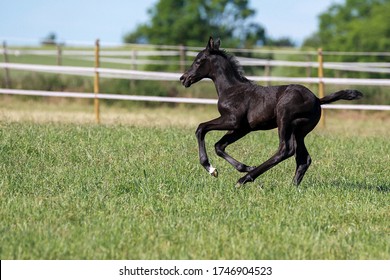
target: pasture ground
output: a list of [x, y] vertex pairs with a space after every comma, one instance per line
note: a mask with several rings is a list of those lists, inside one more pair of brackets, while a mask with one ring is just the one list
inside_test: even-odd
[[[213, 152], [213, 144], [222, 136], [222, 132], [211, 132], [206, 138], [211, 163], [218, 168], [220, 176], [216, 179], [208, 175], [198, 163], [197, 146], [194, 134], [197, 124], [217, 115], [214, 106], [143, 108], [128, 109], [102, 106], [102, 125], [94, 124], [93, 107], [87, 113], [85, 103], [3, 102], [0, 110], [0, 259], [388, 259], [390, 255], [389, 229], [390, 197], [390, 117], [388, 113], [328, 113], [326, 129], [316, 129], [305, 141], [314, 161], [298, 190], [291, 184], [296, 164], [293, 159], [285, 161], [242, 189], [234, 189], [235, 182], [241, 175]], [[252, 133], [227, 149], [232, 155], [250, 165], [256, 165], [267, 159], [278, 148], [276, 131]]]

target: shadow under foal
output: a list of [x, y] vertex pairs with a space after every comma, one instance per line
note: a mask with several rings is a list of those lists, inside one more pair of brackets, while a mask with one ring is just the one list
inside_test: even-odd
[[[225, 130], [229, 131], [215, 144], [215, 150], [218, 155], [226, 160], [239, 171], [248, 173], [238, 180], [236, 187], [239, 187], [248, 182], [252, 182], [259, 176], [282, 161], [294, 155], [296, 162], [296, 170], [293, 182], [298, 186], [311, 163], [311, 159], [304, 143], [305, 136], [314, 129], [321, 117], [321, 104], [331, 103], [341, 99], [348, 100], [358, 99], [362, 97], [362, 93], [356, 90], [342, 90], [319, 99], [307, 88], [301, 85], [292, 84], [288, 85], [263, 87], [256, 84], [245, 78], [237, 61], [234, 57], [219, 49], [221, 40], [214, 41], [211, 36], [206, 48], [197, 55], [192, 65], [180, 78], [183, 85], [188, 87], [204, 78], [209, 78], [214, 82], [218, 96], [218, 109], [221, 117], [200, 124], [196, 131], [199, 148], [200, 163], [211, 175], [218, 177], [218, 172], [210, 163], [206, 152], [205, 141], [206, 133], [213, 130]], [[273, 156], [257, 167], [248, 166], [236, 160], [225, 152], [226, 147], [252, 131], [272, 129], [278, 127], [279, 143], [279, 148]]]

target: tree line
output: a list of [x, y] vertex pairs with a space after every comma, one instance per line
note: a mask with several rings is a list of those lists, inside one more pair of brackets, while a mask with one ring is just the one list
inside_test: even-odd
[[[249, 0], [160, 0], [148, 10], [149, 22], [140, 25], [134, 30], [126, 35], [123, 40], [127, 43], [142, 43], [195, 46], [203, 45], [211, 33], [224, 39], [224, 47], [243, 47], [248, 48], [256, 46], [294, 46], [293, 41], [289, 38], [274, 38], [267, 33], [266, 28], [253, 20], [256, 11], [249, 7]], [[327, 50], [344, 51], [365, 51], [386, 52], [390, 50], [390, 26], [389, 22], [390, 6], [390, 0], [345, 0], [344, 4], [333, 4], [325, 11], [319, 15], [319, 23], [318, 30], [304, 41], [302, 47], [321, 47]]]

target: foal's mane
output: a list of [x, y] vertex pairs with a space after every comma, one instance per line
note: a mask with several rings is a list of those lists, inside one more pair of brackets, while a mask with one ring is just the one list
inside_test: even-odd
[[236, 75], [241, 81], [245, 82], [249, 82], [249, 80], [244, 76], [244, 72], [243, 68], [235, 56], [229, 53], [225, 50], [221, 50], [217, 49], [219, 50], [212, 50], [211, 54], [216, 54], [221, 56], [225, 58], [232, 67], [232, 68]]

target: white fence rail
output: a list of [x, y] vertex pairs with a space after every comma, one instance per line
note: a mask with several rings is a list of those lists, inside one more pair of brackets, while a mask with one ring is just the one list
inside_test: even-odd
[[[155, 60], [157, 59], [139, 59], [139, 57], [151, 57], [156, 56], [160, 57], [173, 56], [180, 56], [180, 50], [106, 50], [100, 52], [100, 61], [105, 62], [132, 65], [180, 65], [183, 61]], [[390, 73], [390, 63], [384, 62], [367, 63], [361, 62], [326, 62], [322, 65], [324, 69], [365, 72], [382, 73]], [[318, 68], [318, 62], [308, 61], [295, 61], [273, 60], [242, 57], [237, 57], [242, 66], [256, 66], [279, 67], [307, 67]], [[5, 49], [1, 48], [0, 54], [4, 54], [16, 56], [30, 55], [43, 56], [59, 56], [59, 50], [51, 50]], [[61, 56], [75, 58], [88, 61], [94, 61], [94, 51], [84, 50], [61, 50]], [[193, 57], [197, 55], [197, 52], [191, 51], [186, 51], [186, 56]], [[370, 55], [371, 53], [356, 53], [356, 55]], [[373, 53], [379, 55], [390, 55], [390, 53]], [[307, 53], [305, 52], [293, 51], [294, 54]], [[234, 51], [242, 51], [239, 49], [231, 49]], [[184, 61], [187, 65], [192, 61]], [[275, 52], [268, 49], [268, 52]], [[316, 53], [310, 53], [311, 56]], [[332, 53], [338, 54], [337, 51]], [[344, 52], [340, 54], [346, 55]]]
[[[58, 97], [75, 98], [92, 99], [99, 98], [97, 99], [118, 100], [139, 101], [158, 102], [177, 103], [200, 104], [207, 104], [216, 105], [218, 100], [217, 99], [195, 98], [164, 97], [150, 96], [121, 95], [115, 94], [105, 94], [101, 93], [97, 94], [92, 93], [70, 92], [43, 91], [29, 90], [0, 89], [0, 94], [22, 95], [35, 96]], [[390, 105], [363, 105], [339, 104], [331, 105], [322, 105], [322, 108], [327, 109], [361, 110], [373, 110], [390, 111]]]
[[[132, 79], [137, 80], [149, 80], [172, 81], [178, 81], [182, 73], [154, 72], [150, 71], [128, 70], [105, 68], [84, 67], [64, 66], [39, 65], [33, 64], [5, 63], [0, 63], [0, 68], [7, 69], [52, 73], [60, 74], [77, 75], [92, 76], [97, 72], [104, 78]], [[259, 76], [248, 76], [248, 79], [259, 82], [277, 82], [298, 83], [315, 84], [322, 82], [326, 84], [345, 85], [360, 85], [383, 86], [390, 86], [390, 79], [368, 79], [346, 78], [323, 78], [313, 77], [309, 78], [301, 77], [281, 77]]]

